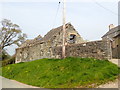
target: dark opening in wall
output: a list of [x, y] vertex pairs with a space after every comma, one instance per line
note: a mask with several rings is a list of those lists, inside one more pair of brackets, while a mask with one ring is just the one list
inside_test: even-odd
[[60, 31], [59, 34], [60, 36]]
[[19, 53], [22, 54], [22, 51]]
[[70, 38], [69, 43], [75, 43], [76, 39], [76, 35], [72, 34], [70, 34], [70, 36], [69, 40]]
[[69, 26], [66, 26], [66, 30], [68, 27]]

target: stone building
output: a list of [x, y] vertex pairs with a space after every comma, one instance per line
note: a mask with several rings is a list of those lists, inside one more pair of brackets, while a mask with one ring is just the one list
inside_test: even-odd
[[[59, 54], [58, 56], [53, 55], [52, 50], [53, 47], [62, 46], [62, 39], [63, 31], [62, 33], [63, 29], [63, 26], [60, 26], [60, 27], [50, 30], [43, 38], [39, 35], [38, 37], [32, 40], [28, 40], [24, 43], [18, 48], [16, 50], [16, 63], [19, 62], [29, 61], [43, 58], [59, 58]], [[72, 23], [67, 23], [66, 26], [66, 45], [74, 44], [83, 43], [84, 41], [83, 39], [71, 24]]]
[[115, 58], [119, 58], [120, 60], [120, 25], [116, 27], [112, 24], [110, 25], [109, 26], [109, 30], [102, 38], [103, 40], [107, 42], [108, 51], [109, 55], [108, 53], [109, 56], [108, 56], [110, 59]]
[[[110, 30], [102, 37], [102, 40], [97, 41], [85, 42], [78, 32], [75, 29], [70, 23], [68, 23], [65, 25], [66, 29], [66, 39], [65, 37], [66, 45], [66, 57], [79, 57], [83, 58], [88, 57], [100, 59], [107, 59], [116, 58], [120, 58], [119, 54], [118, 54], [120, 51], [120, 30], [119, 28], [120, 26], [116, 27], [115, 27], [112, 25], [109, 26]], [[62, 58], [62, 44], [63, 30], [63, 26], [61, 26], [59, 27], [51, 30], [43, 37], [39, 35], [39, 36], [32, 40], [26, 40], [20, 47], [16, 49], [16, 63], [21, 62], [25, 62], [39, 59], [46, 58]]]

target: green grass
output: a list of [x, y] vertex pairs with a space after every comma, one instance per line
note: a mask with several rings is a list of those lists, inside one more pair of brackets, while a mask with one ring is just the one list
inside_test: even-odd
[[76, 88], [80, 87], [81, 88], [90, 87], [94, 87], [97, 85], [99, 85], [105, 83], [109, 81], [115, 80], [120, 72], [118, 74], [118, 71], [120, 71], [120, 68], [117, 67], [117, 65], [113, 64], [110, 62], [106, 60], [100, 60], [89, 58], [75, 58], [69, 57], [71, 58], [62, 59], [43, 59], [30, 62], [14, 64], [3, 67], [2, 68], [2, 76], [6, 77], [7, 78], [12, 79], [31, 85], [46, 88]]

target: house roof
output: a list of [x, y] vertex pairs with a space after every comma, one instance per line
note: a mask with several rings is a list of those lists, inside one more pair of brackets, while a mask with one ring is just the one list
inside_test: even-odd
[[120, 35], [120, 25], [116, 27], [109, 30], [106, 34], [102, 36], [102, 38], [111, 34], [116, 33], [115, 35], [116, 37], [119, 33]]

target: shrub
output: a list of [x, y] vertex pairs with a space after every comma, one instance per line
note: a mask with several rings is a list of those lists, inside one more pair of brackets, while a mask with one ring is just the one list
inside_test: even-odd
[[15, 62], [15, 55], [7, 59], [2, 61], [2, 66], [5, 66], [9, 64], [14, 64]]

